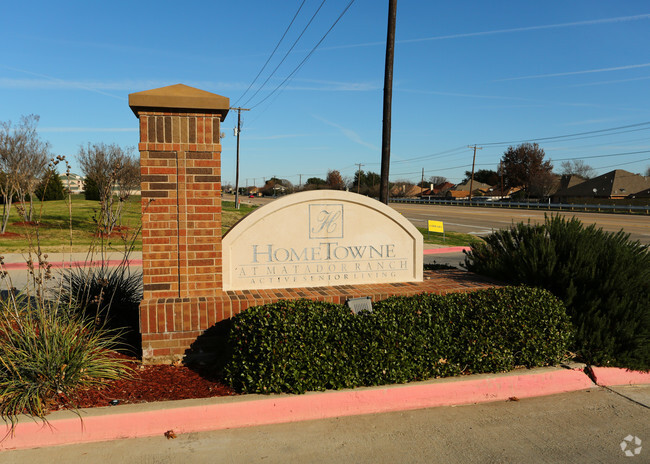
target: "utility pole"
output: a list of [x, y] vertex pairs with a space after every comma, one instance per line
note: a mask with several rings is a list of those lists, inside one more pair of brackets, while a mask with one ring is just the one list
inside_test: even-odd
[[503, 199], [503, 190], [504, 186], [503, 179], [503, 163], [504, 162], [500, 161], [500, 166], [501, 184], [501, 199]]
[[302, 174], [299, 174], [299, 190], [301, 190], [302, 180], [301, 182], [302, 176]]
[[392, 95], [393, 68], [394, 54], [395, 32], [397, 0], [389, 0], [388, 19], [386, 50], [385, 71], [383, 103], [382, 153], [381, 166], [380, 201], [387, 205], [389, 201], [389, 179], [390, 157], [391, 121]]
[[241, 108], [240, 106], [235, 108], [229, 108], [232, 110], [236, 110], [238, 113], [237, 127], [235, 129], [235, 134], [237, 138], [236, 153], [236, 167], [235, 204], [235, 208], [239, 210], [239, 170], [240, 148], [240, 143], [241, 121], [241, 111], [249, 111], [250, 109]]
[[422, 176], [420, 185], [421, 187], [421, 199], [423, 194], [424, 177], [424, 168], [422, 168]]
[[468, 146], [468, 148], [472, 148], [474, 149], [472, 168], [470, 184], [469, 199], [469, 200], [471, 204], [472, 195], [474, 172], [475, 163], [476, 151], [478, 149], [482, 149], [482, 147], [478, 147], [476, 145], [472, 146]]
[[359, 194], [360, 192], [360, 188], [361, 172], [361, 168], [363, 165], [364, 164], [356, 163], [358, 164], [355, 164], [359, 166], [358, 173], [357, 193]]

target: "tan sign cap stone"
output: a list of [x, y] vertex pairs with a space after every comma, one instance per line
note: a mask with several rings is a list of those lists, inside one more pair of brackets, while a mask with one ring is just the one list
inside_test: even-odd
[[139, 112], [145, 110], [163, 111], [168, 110], [208, 113], [221, 115], [221, 120], [224, 120], [229, 110], [229, 98], [182, 84], [178, 84], [155, 89], [129, 94], [129, 105], [136, 116], [139, 116]]

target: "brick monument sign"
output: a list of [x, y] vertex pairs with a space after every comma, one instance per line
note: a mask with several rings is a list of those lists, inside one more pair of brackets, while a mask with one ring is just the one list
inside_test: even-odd
[[129, 95], [129, 104], [140, 122], [140, 152], [142, 204], [143, 299], [140, 306], [140, 326], [144, 363], [160, 363], [182, 359], [195, 341], [214, 325], [252, 306], [271, 303], [283, 299], [307, 299], [343, 303], [349, 298], [368, 297], [378, 301], [393, 295], [411, 295], [424, 292], [441, 293], [491, 287], [492, 283], [460, 271], [422, 275], [422, 236], [412, 224], [388, 206], [358, 194], [336, 191], [303, 192], [282, 198], [252, 213], [231, 229], [221, 242], [221, 159], [220, 126], [229, 111], [229, 98], [179, 84]]
[[140, 121], [140, 153], [142, 204], [143, 300], [140, 307], [142, 341], [145, 360], [177, 353], [180, 347], [187, 347], [215, 318], [209, 320], [207, 305], [214, 305], [216, 295], [221, 293], [221, 162], [220, 124], [229, 111], [229, 98], [179, 84], [172, 86], [130, 94], [129, 105]]

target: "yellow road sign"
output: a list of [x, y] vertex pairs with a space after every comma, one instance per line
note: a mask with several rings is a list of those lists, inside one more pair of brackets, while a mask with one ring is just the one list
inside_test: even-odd
[[443, 221], [438, 221], [428, 220], [428, 231], [433, 232], [435, 232], [444, 233]]

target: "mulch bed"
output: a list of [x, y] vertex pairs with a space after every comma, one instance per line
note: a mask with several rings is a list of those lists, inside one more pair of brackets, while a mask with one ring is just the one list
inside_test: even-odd
[[57, 404], [53, 405], [52, 410], [68, 409], [72, 407], [79, 408], [101, 407], [120, 404], [128, 404], [212, 397], [231, 396], [237, 394], [230, 387], [215, 379], [210, 379], [183, 365], [143, 365], [133, 359], [128, 362], [133, 369], [130, 376], [124, 379], [107, 382], [106, 386], [80, 390], [75, 397], [69, 399], [62, 396], [58, 399]]
[[15, 239], [22, 238], [22, 235], [17, 233], [9, 232], [5, 232], [0, 234], [0, 238]]
[[94, 237], [113, 238], [117, 237], [122, 238], [128, 238], [129, 230], [133, 229], [127, 226], [115, 226], [110, 234], [103, 231], [99, 231], [94, 233]]

